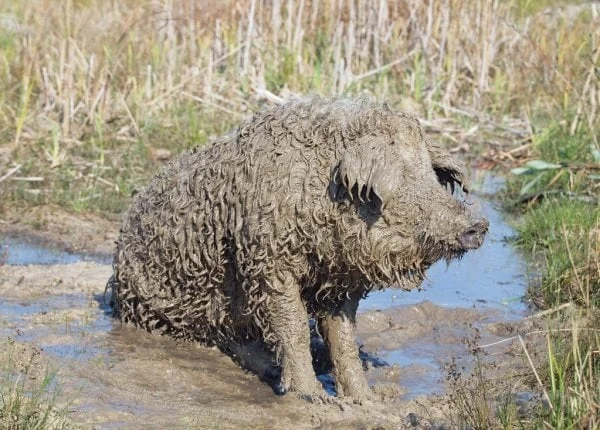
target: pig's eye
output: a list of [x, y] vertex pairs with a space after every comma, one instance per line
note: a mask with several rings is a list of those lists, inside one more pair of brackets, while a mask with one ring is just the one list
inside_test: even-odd
[[453, 195], [456, 189], [460, 190], [461, 192], [468, 193], [468, 188], [461, 182], [462, 175], [460, 172], [451, 169], [433, 166], [434, 171], [437, 177], [438, 182], [451, 194]]

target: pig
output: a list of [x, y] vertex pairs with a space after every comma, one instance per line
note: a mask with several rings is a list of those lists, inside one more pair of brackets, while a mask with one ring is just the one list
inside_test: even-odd
[[138, 194], [124, 216], [113, 262], [114, 272], [107, 287], [112, 290], [112, 304], [116, 317], [150, 331], [215, 346], [232, 355], [242, 356], [243, 345], [255, 345], [280, 370], [274, 385], [279, 392], [291, 391], [313, 401], [328, 399], [314, 372], [311, 359], [309, 318], [313, 321], [328, 350], [338, 396], [360, 403], [373, 398], [360, 361], [354, 333], [358, 304], [371, 290], [388, 287], [409, 290], [420, 286], [427, 268], [440, 259], [450, 261], [481, 246], [489, 224], [453, 192], [456, 188], [468, 193], [464, 171], [444, 147], [426, 138], [417, 118], [371, 101], [313, 96], [293, 99], [255, 114], [232, 132], [207, 146], [194, 148], [174, 159]]

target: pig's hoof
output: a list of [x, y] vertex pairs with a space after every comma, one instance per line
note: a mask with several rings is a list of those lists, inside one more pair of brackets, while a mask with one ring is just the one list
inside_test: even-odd
[[381, 384], [375, 384], [372, 389], [371, 392], [375, 401], [380, 403], [383, 402], [383, 403], [391, 401], [398, 398], [402, 393], [398, 385], [394, 384], [386, 383]]
[[281, 382], [278, 382], [274, 384], [273, 383], [272, 388], [273, 390], [276, 395], [282, 395], [286, 394], [287, 391], [285, 387]]
[[341, 398], [345, 403], [352, 405], [362, 405], [362, 406], [370, 404], [375, 403], [377, 399], [377, 397], [373, 395], [356, 395], [352, 396], [345, 396]]

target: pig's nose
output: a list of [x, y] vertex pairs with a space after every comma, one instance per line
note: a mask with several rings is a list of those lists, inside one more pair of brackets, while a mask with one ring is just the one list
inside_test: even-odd
[[459, 242], [464, 249], [474, 249], [478, 248], [482, 245], [484, 237], [487, 231], [489, 226], [489, 222], [485, 219], [481, 219], [476, 222], [466, 230], [460, 234], [458, 238]]

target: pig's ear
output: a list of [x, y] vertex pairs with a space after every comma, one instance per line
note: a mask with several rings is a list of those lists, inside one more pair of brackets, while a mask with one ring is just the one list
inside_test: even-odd
[[385, 204], [394, 189], [399, 186], [399, 174], [386, 165], [386, 155], [380, 150], [366, 146], [345, 150], [338, 164], [332, 168], [329, 190], [331, 198], [335, 201], [341, 201], [349, 197], [352, 201], [355, 197], [364, 202], [376, 200]]
[[426, 144], [431, 160], [433, 168], [441, 185], [445, 186], [450, 185], [452, 193], [457, 186], [467, 194], [469, 190], [462, 163], [457, 162], [451, 155], [446, 148], [439, 144], [427, 141]]

